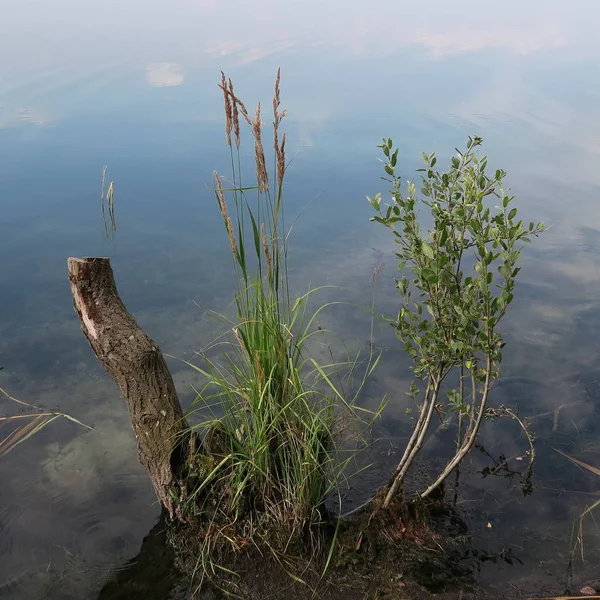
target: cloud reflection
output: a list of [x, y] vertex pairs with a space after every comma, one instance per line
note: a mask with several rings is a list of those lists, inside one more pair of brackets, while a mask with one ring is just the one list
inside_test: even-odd
[[177, 63], [167, 62], [149, 64], [146, 69], [146, 80], [149, 85], [153, 87], [169, 87], [181, 85], [184, 80], [184, 76], [179, 65]]
[[414, 37], [414, 43], [425, 46], [433, 57], [441, 57], [449, 55], [471, 53], [487, 49], [504, 49], [523, 56], [536, 52], [563, 46], [567, 43], [567, 38], [559, 23], [550, 21], [533, 24], [523, 24], [514, 28], [498, 26], [493, 24], [480, 28], [471, 26], [461, 26], [449, 28], [431, 28], [418, 30]]
[[[597, 29], [600, 24], [600, 12], [597, 3], [581, 2], [578, 9], [571, 3], [536, 0], [525, 3], [515, 0], [492, 4], [466, 0], [430, 0], [425, 8], [419, 2], [403, 0], [375, 0], [366, 4], [357, 0], [293, 0], [283, 3], [278, 0], [232, 0], [225, 4], [210, 0], [131, 0], [126, 3], [115, 0], [85, 3], [75, 0], [57, 0], [46, 4], [28, 0], [22, 0], [5, 7], [0, 26], [0, 53], [12, 59], [0, 68], [0, 74], [22, 68], [57, 68], [64, 65], [91, 65], [127, 57], [132, 62], [156, 60], [168, 55], [182, 64], [202, 62], [218, 48], [243, 48], [238, 55], [241, 65], [260, 57], [265, 48], [272, 48], [274, 40], [283, 41], [300, 52], [324, 50], [370, 56], [386, 54], [411, 45], [424, 47], [434, 56], [476, 52], [489, 48], [500, 48], [522, 55], [569, 44], [582, 50], [597, 45]], [[57, 13], [66, 17], [57, 20]]]
[[0, 103], [0, 128], [11, 127], [22, 125], [44, 126], [52, 124], [55, 120], [55, 117], [51, 115], [49, 111], [41, 107], [29, 106], [20, 107], [2, 106]]

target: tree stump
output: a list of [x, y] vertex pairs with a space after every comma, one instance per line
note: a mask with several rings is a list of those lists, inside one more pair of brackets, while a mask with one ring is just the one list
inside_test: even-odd
[[83, 331], [99, 361], [118, 385], [126, 401], [139, 452], [139, 460], [148, 472], [158, 499], [168, 511], [171, 518], [178, 513], [173, 496], [181, 497], [180, 491], [185, 489], [185, 474], [190, 436], [171, 374], [156, 343], [147, 336], [127, 310], [119, 296], [109, 258], [68, 258], [68, 270], [74, 304]]

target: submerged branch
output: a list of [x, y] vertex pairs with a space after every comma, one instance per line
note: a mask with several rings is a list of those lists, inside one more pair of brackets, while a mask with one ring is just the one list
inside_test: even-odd
[[422, 499], [428, 497], [433, 491], [439, 487], [461, 462], [471, 450], [475, 442], [484, 416], [486, 412], [487, 402], [491, 384], [492, 361], [488, 355], [486, 367], [486, 375], [479, 408], [477, 415], [476, 420], [471, 422], [470, 426], [463, 439], [462, 446], [457, 451], [454, 456], [437, 478], [421, 495]]
[[[403, 457], [390, 486], [383, 503], [384, 508], [388, 507], [407, 473], [415, 458], [421, 449], [423, 442], [431, 421], [436, 404], [441, 384], [442, 383], [438, 380], [433, 383], [433, 389], [427, 405], [428, 394], [426, 397], [417, 426], [416, 426], [404, 456]], [[428, 384], [427, 392], [430, 392], [431, 384]]]

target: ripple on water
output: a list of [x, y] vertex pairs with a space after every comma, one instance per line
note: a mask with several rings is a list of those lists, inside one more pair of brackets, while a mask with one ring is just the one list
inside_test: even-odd
[[[3, 494], [4, 504], [0, 508], [0, 557], [11, 555], [16, 539], [15, 532], [19, 527], [19, 523], [25, 521], [29, 510], [35, 502], [35, 496], [34, 491], [36, 483], [33, 471], [25, 470], [9, 469], [9, 464], [3, 464], [0, 476], [3, 482]], [[0, 560], [0, 572], [1, 574], [3, 561]]]

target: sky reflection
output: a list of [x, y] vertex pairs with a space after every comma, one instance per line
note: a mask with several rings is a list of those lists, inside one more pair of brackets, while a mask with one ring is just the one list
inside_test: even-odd
[[213, 0], [173, 0], [168, 3], [161, 0], [107, 0], [101, 3], [61, 0], [46, 2], [39, 0], [2, 1], [0, 26], [0, 53], [11, 58], [2, 67], [4, 87], [23, 70], [74, 68], [87, 69], [117, 63], [139, 65], [168, 61], [183, 62], [184, 67], [197, 67], [212, 59], [230, 57], [227, 67], [246, 64], [269, 55], [299, 48], [306, 52], [326, 51], [347, 55], [387, 57], [405, 46], [421, 46], [432, 58], [496, 48], [522, 55], [568, 47], [570, 55], [584, 56], [598, 43], [596, 34], [600, 17], [597, 5], [593, 0], [578, 0], [568, 3], [558, 1], [536, 0], [525, 3], [516, 0], [483, 4], [474, 0], [459, 0], [449, 3], [444, 0], [432, 0], [426, 4], [388, 0], [377, 0], [368, 3], [342, 0], [294, 0], [286, 2], [271, 0], [217, 2]]

